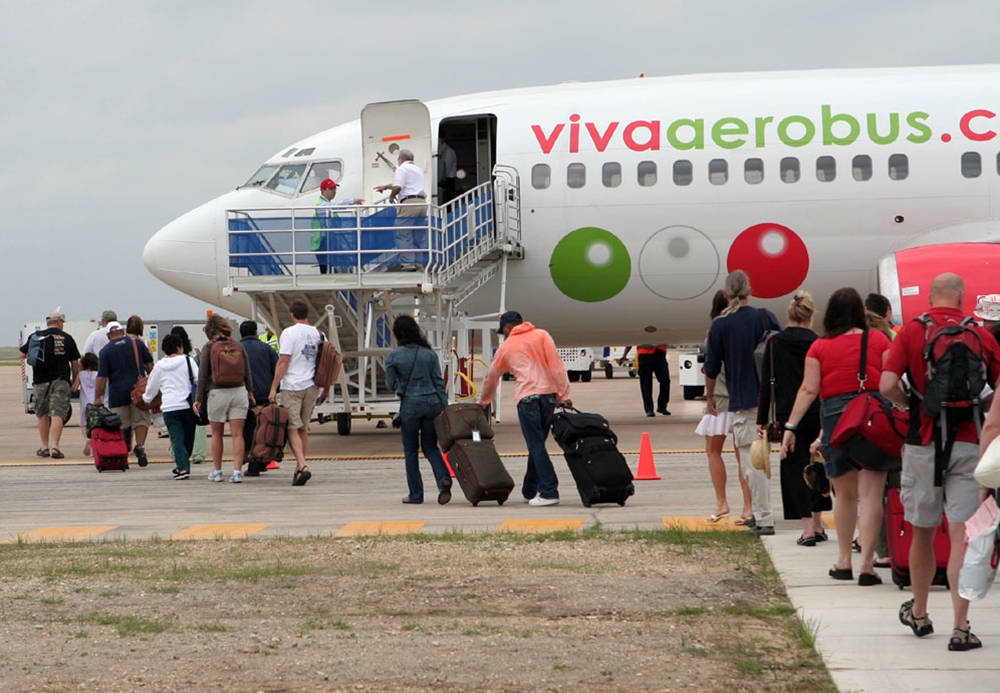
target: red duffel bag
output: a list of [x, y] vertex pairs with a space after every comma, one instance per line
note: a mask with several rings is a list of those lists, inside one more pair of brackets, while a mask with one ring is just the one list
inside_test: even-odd
[[852, 461], [864, 469], [876, 471], [895, 471], [901, 468], [902, 449], [909, 426], [909, 414], [894, 407], [891, 402], [878, 393], [870, 391], [857, 395], [844, 410], [830, 439], [830, 444], [844, 451]]

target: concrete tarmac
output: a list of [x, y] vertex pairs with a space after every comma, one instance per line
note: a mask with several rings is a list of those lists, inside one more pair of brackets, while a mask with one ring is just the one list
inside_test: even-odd
[[[210, 464], [196, 465], [190, 481], [172, 481], [166, 441], [151, 437], [147, 445], [153, 462], [147, 467], [99, 474], [81, 454], [82, 438], [77, 427], [66, 430], [62, 447], [68, 458], [59, 463], [33, 456], [39, 444], [33, 418], [22, 413], [18, 368], [0, 368], [0, 410], [7, 412], [7, 424], [0, 432], [0, 541], [84, 540], [266, 536], [353, 536], [380, 532], [511, 531], [578, 530], [598, 523], [607, 528], [657, 528], [673, 523], [699, 528], [734, 528], [731, 517], [713, 526], [704, 521], [715, 506], [701, 439], [693, 433], [704, 404], [679, 400], [680, 388], [674, 383], [670, 417], [647, 418], [642, 411], [637, 380], [620, 377], [607, 381], [596, 372], [593, 382], [573, 384], [571, 395], [580, 410], [604, 412], [620, 438], [620, 447], [635, 470], [641, 433], [650, 433], [659, 481], [636, 481], [637, 492], [625, 506], [583, 507], [556, 445], [549, 445], [561, 480], [561, 505], [535, 509], [523, 503], [517, 491], [503, 507], [487, 502], [473, 509], [455, 485], [453, 502], [446, 506], [436, 505], [429, 465], [422, 461], [427, 501], [422, 506], [399, 503], [406, 490], [398, 431], [375, 428], [375, 422], [355, 421], [351, 436], [338, 436], [334, 424], [314, 425], [309, 452], [313, 479], [304, 487], [290, 486], [292, 463], [240, 484], [206, 482]], [[993, 690], [1000, 664], [993, 654], [1000, 645], [1000, 590], [971, 606], [972, 628], [986, 643], [982, 650], [956, 654], [945, 650], [951, 626], [949, 594], [934, 587], [930, 611], [937, 633], [920, 640], [897, 621], [898, 606], [910, 596], [892, 585], [888, 571], [880, 571], [884, 585], [866, 588], [831, 580], [826, 574], [835, 557], [836, 536], [814, 548], [798, 547], [799, 521], [777, 521], [777, 535], [764, 541], [803, 621], [817, 632], [817, 647], [841, 691], [927, 690]], [[496, 442], [512, 475], [519, 483], [527, 460], [512, 404], [512, 383], [507, 383]], [[730, 504], [734, 517], [741, 510], [733, 456], [727, 453]], [[782, 517], [777, 472], [771, 482], [775, 516]]]

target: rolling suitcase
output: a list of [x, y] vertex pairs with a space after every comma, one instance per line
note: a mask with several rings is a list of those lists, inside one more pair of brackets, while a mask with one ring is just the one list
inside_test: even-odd
[[124, 471], [128, 469], [128, 451], [122, 430], [109, 431], [99, 427], [93, 429], [90, 436], [91, 447], [96, 469], [100, 472], [107, 470], [119, 470]]
[[473, 506], [477, 506], [483, 500], [496, 500], [500, 506], [506, 501], [514, 486], [514, 482], [504, 466], [492, 442], [486, 439], [478, 442], [461, 438], [454, 442], [448, 454], [448, 459], [465, 496]]
[[607, 419], [600, 414], [592, 413], [583, 413], [574, 409], [564, 408], [563, 410], [555, 413], [551, 428], [554, 439], [565, 452], [567, 448], [583, 438], [597, 437], [611, 440], [617, 444], [617, 437], [611, 429]]
[[473, 439], [473, 431], [478, 431], [481, 440], [493, 439], [494, 435], [492, 427], [484, 409], [475, 403], [456, 403], [447, 406], [435, 419], [435, 428], [440, 449], [447, 452], [458, 439]]
[[248, 462], [250, 467], [262, 472], [272, 460], [278, 462], [282, 460], [287, 437], [289, 413], [287, 408], [276, 404], [270, 404], [255, 408], [255, 428], [253, 434], [253, 443], [248, 456]]
[[[889, 554], [893, 582], [901, 589], [910, 585], [909, 554], [913, 536], [912, 525], [904, 520], [904, 511], [897, 488], [889, 488], [888, 499], [884, 509], [884, 517], [886, 525], [886, 538]], [[935, 530], [934, 547], [936, 569], [932, 584], [948, 587], [947, 566], [950, 551], [950, 542], [947, 518], [942, 516], [942, 524]]]
[[563, 448], [565, 458], [573, 477], [584, 506], [589, 507], [597, 503], [617, 503], [624, 506], [627, 498], [635, 493], [632, 474], [624, 457], [617, 448], [613, 439], [602, 437], [585, 437], [573, 444]]

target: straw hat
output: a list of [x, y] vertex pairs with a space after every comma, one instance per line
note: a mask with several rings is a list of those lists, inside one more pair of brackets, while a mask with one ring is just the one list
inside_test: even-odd
[[753, 467], [763, 471], [768, 479], [771, 479], [770, 449], [770, 445], [766, 438], [762, 437], [752, 442], [750, 450], [751, 460]]
[[991, 441], [978, 463], [974, 472], [974, 477], [979, 484], [987, 488], [995, 488], [1000, 486], [1000, 436]]

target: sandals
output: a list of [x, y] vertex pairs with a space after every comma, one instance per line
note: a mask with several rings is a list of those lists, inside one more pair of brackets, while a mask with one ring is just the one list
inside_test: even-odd
[[725, 512], [719, 513], [714, 513], [710, 515], [706, 518], [706, 522], [711, 523], [716, 523], [729, 515], [729, 511]]
[[825, 529], [822, 529], [814, 535], [816, 542], [820, 542], [827, 541], [828, 537], [827, 533]]
[[62, 459], [66, 456], [57, 448], [51, 448], [49, 455], [52, 459]]
[[292, 483], [293, 486], [304, 486], [311, 477], [311, 473], [308, 468], [308, 466], [305, 466], [300, 469], [295, 470]]
[[738, 526], [745, 526], [748, 528], [752, 528], [756, 526], [756, 522], [754, 516], [742, 516], [733, 523]]
[[37, 456], [45, 458], [50, 456], [50, 453], [48, 448], [39, 448], [39, 449], [35, 451]]
[[[905, 602], [900, 606], [899, 613], [899, 619], [902, 624], [910, 627], [916, 637], [923, 637], [934, 632], [933, 625], [928, 615], [917, 617], [913, 614], [913, 608], [914, 600], [912, 599]], [[965, 632], [966, 636], [963, 641], [960, 637], [959, 642], [954, 649], [958, 650], [969, 649], [980, 646], [982, 644], [969, 646], [969, 637], [974, 638], [978, 643], [978, 639], [971, 635], [966, 628]], [[962, 629], [955, 629], [952, 639], [949, 643], [949, 650], [953, 649], [952, 645], [955, 640], [955, 633], [960, 632]]]
[[968, 621], [965, 629], [959, 628], [954, 628], [948, 644], [948, 651], [966, 651], [982, 647], [982, 643], [978, 637], [971, 633]]
[[845, 569], [834, 567], [827, 571], [830, 577], [836, 580], [848, 581], [853, 580], [853, 572], [851, 568]]
[[859, 573], [858, 584], [860, 586], [873, 586], [882, 584], [882, 579], [877, 574], [871, 573]]
[[796, 544], [800, 546], [811, 547], [816, 546], [817, 538], [814, 534], [808, 537], [802, 535], [796, 540]]

